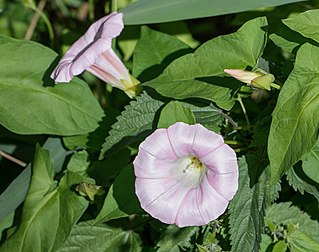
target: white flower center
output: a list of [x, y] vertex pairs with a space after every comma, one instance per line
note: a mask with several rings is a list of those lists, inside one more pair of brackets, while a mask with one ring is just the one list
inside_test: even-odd
[[180, 158], [176, 163], [175, 176], [176, 174], [177, 180], [178, 180], [186, 186], [189, 187], [196, 188], [200, 185], [203, 178], [206, 173], [207, 168], [206, 167], [197, 157], [193, 156], [185, 156], [187, 157]]

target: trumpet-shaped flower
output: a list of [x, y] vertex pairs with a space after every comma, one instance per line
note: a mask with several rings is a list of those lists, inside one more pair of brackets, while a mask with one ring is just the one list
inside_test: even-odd
[[84, 35], [77, 40], [65, 54], [51, 75], [51, 78], [55, 80], [56, 83], [64, 82], [68, 82], [75, 76], [81, 74], [85, 69], [99, 78], [115, 87], [122, 89], [131, 97], [135, 96], [139, 82], [133, 77], [112, 49], [111, 47], [112, 39], [118, 36], [121, 32], [124, 26], [123, 23], [123, 13], [112, 13], [109, 15], [104, 17], [92, 24]]
[[261, 70], [258, 70], [254, 72], [244, 70], [236, 69], [225, 69], [224, 72], [228, 73], [228, 74], [242, 82], [243, 82], [251, 86], [262, 89], [266, 89], [266, 90], [270, 91], [272, 86], [276, 88], [280, 88], [280, 87], [272, 82], [275, 80], [275, 77], [271, 74], [265, 72]]
[[135, 186], [137, 195], [143, 209], [155, 218], [165, 223], [171, 224], [175, 223], [178, 227], [204, 225], [217, 218], [226, 210], [229, 202], [235, 194], [238, 188], [238, 166], [235, 152], [227, 145], [224, 142], [222, 137], [199, 124], [193, 125], [178, 122], [166, 129], [158, 129], [141, 143], [138, 154], [133, 163], [136, 179]]

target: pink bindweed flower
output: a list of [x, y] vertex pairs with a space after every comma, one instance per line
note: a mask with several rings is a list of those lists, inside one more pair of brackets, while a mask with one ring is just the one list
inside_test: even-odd
[[133, 77], [112, 49], [111, 47], [112, 39], [118, 36], [121, 32], [124, 26], [122, 13], [112, 13], [109, 15], [104, 17], [92, 24], [84, 35], [77, 40], [65, 54], [51, 75], [51, 78], [55, 80], [56, 83], [64, 82], [68, 82], [75, 76], [81, 74], [85, 69], [99, 78], [115, 87], [122, 89], [131, 97], [135, 96], [139, 82]]
[[133, 163], [136, 177], [135, 187], [137, 195], [143, 209], [155, 218], [165, 223], [171, 224], [175, 223], [178, 227], [204, 225], [217, 218], [226, 210], [229, 202], [234, 196], [238, 188], [238, 166], [235, 152], [227, 145], [224, 142], [222, 137], [199, 124], [193, 125], [178, 122], [166, 129], [158, 129], [141, 143], [138, 154]]
[[261, 89], [265, 89], [269, 91], [270, 91], [272, 86], [277, 89], [280, 89], [280, 86], [272, 82], [276, 79], [275, 78], [272, 74], [266, 72], [261, 69], [259, 69], [253, 72], [244, 70], [236, 69], [224, 69], [224, 72], [230, 75], [240, 81], [247, 84], [250, 86]]

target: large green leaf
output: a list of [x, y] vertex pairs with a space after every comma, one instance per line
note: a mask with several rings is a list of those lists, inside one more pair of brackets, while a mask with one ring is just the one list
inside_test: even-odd
[[113, 146], [117, 144], [117, 149], [124, 146], [132, 141], [132, 138], [128, 137], [133, 137], [145, 131], [152, 129], [152, 125], [155, 115], [157, 111], [163, 104], [163, 102], [156, 100], [152, 99], [148, 94], [144, 92], [133, 101], [125, 107], [125, 111], [123, 111], [121, 115], [117, 117], [117, 122], [113, 125], [108, 137], [106, 138], [102, 148], [100, 158], [103, 158], [105, 152], [109, 150]]
[[152, 79], [156, 77], [163, 71], [165, 67], [175, 59], [189, 52], [192, 52], [188, 45], [185, 44], [173, 36], [150, 29], [146, 27], [142, 27], [141, 32], [141, 37], [138, 42], [134, 54], [133, 75], [138, 77], [140, 81], [146, 81]]
[[82, 222], [78, 224], [73, 228], [71, 233], [69, 237], [62, 247], [56, 251], [61, 252], [125, 252], [137, 252], [141, 251], [141, 244], [142, 242], [139, 236], [135, 233], [131, 231], [125, 231], [119, 228], [115, 228], [107, 225], [100, 224], [93, 226], [91, 221], [86, 222]]
[[310, 38], [318, 42], [319, 42], [319, 31], [318, 33], [319, 25], [319, 10], [308, 10], [310, 11], [303, 12], [300, 14], [287, 19], [283, 20], [283, 23], [286, 25], [291, 29], [298, 32], [304, 36], [308, 38]]
[[[24, 200], [27, 194], [29, 187], [31, 176], [31, 163], [19, 174], [20, 175], [14, 179], [8, 187], [0, 196], [0, 220], [4, 219], [7, 216], [15, 210]], [[48, 138], [48, 139], [43, 146], [43, 148], [49, 151], [51, 156], [54, 162], [54, 171], [59, 172], [62, 168], [62, 166], [67, 155], [71, 154], [64, 149], [60, 139], [58, 138]], [[14, 197], [11, 196], [14, 195]]]
[[49, 77], [52, 71], [51, 64], [57, 56], [53, 51], [39, 44], [30, 41], [20, 40], [0, 36], [0, 114], [0, 124], [12, 131], [21, 134], [44, 134], [67, 135], [84, 134], [92, 131], [96, 128], [103, 115], [103, 111], [87, 85], [81, 80], [76, 78], [66, 85], [54, 85], [52, 80]]
[[[52, 160], [48, 151], [41, 149], [38, 145], [33, 166], [33, 174], [29, 191], [23, 207], [22, 217], [16, 232], [5, 242], [1, 251], [44, 251], [56, 251], [67, 238], [72, 228], [76, 223], [87, 207], [89, 203], [83, 198], [72, 191], [71, 187], [87, 179], [83, 174], [87, 164], [87, 154], [78, 154], [71, 160], [66, 173], [61, 180], [58, 187], [56, 181], [53, 180], [54, 170]], [[79, 163], [79, 158], [82, 162]]]
[[194, 124], [196, 123], [194, 114], [193, 114], [191, 110], [183, 106], [180, 102], [176, 101], [172, 101], [167, 104], [162, 110], [159, 119], [157, 128], [166, 128], [173, 124], [177, 122], [183, 122], [189, 124]]
[[262, 17], [250, 21], [245, 24], [235, 33], [218, 37], [205, 43], [192, 54], [188, 54], [177, 59], [170, 64], [159, 77], [143, 84], [154, 89], [161, 95], [178, 99], [184, 99], [193, 97], [206, 99], [214, 102], [221, 107], [228, 110], [233, 106], [234, 102], [231, 96], [231, 91], [236, 87], [232, 78], [221, 78], [224, 74], [224, 68], [244, 69], [248, 66], [252, 67], [256, 65], [258, 59], [263, 51], [266, 41], [266, 32], [267, 22], [266, 18]]
[[305, 43], [298, 51], [295, 66], [280, 92], [277, 104], [272, 116], [273, 116], [269, 137], [268, 146], [268, 152], [270, 161], [272, 181], [278, 181], [281, 175], [295, 164], [299, 160], [311, 150], [317, 139], [319, 111], [318, 109], [319, 103], [319, 48]]
[[121, 173], [115, 180], [109, 191], [105, 200], [102, 208], [95, 221], [97, 223], [106, 222], [112, 219], [114, 219], [128, 216], [129, 215], [144, 212], [141, 208], [138, 200], [135, 193], [135, 178], [132, 164], [123, 169]]
[[318, 183], [319, 183], [319, 141], [316, 142], [316, 143], [309, 153], [304, 157], [302, 161], [303, 161], [302, 168], [306, 175], [310, 178]]
[[255, 1], [247, 0], [225, 0], [221, 1], [215, 0], [201, 0], [201, 2], [189, 0], [139, 0], [122, 10], [124, 13], [124, 21], [126, 25], [139, 24], [156, 23], [203, 17], [215, 16], [232, 13], [235, 13], [265, 7], [282, 5], [289, 3], [298, 2], [301, 0], [265, 0], [263, 1], [259, 0]]

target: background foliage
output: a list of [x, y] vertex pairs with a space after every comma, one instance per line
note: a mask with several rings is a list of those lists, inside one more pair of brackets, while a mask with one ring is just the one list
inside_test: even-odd
[[[319, 190], [319, 142], [318, 138], [319, 100], [319, 18], [318, 1], [252, 1], [204, 0], [200, 3], [188, 0], [136, 0], [103, 1], [97, 0], [38, 0], [0, 0], [0, 212], [0, 251], [260, 251], [319, 251]], [[134, 192], [134, 177], [132, 164], [139, 144], [157, 128], [165, 128], [179, 120], [190, 124], [201, 123], [207, 128], [222, 134], [225, 140], [237, 153], [240, 174], [238, 191], [224, 215], [206, 226], [179, 228], [174, 225], [166, 225], [151, 217], [141, 209]], [[49, 77], [60, 57], [86, 30], [91, 23], [116, 9], [124, 12], [125, 28], [113, 47], [135, 77], [141, 81], [144, 91], [131, 101], [122, 91], [112, 88], [86, 72], [66, 85], [55, 85]], [[248, 87], [224, 73], [226, 67], [253, 70], [260, 68], [274, 75], [281, 89], [268, 91]]]

